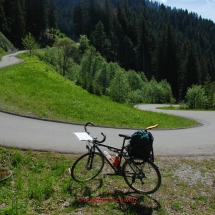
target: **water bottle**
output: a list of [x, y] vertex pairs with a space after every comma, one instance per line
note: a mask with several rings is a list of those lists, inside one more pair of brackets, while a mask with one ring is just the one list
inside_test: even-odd
[[104, 154], [108, 160], [112, 163], [114, 162], [114, 161], [110, 154], [106, 151], [104, 151]]
[[118, 166], [118, 162], [119, 164], [120, 159], [117, 153], [114, 160], [114, 167], [117, 168]]

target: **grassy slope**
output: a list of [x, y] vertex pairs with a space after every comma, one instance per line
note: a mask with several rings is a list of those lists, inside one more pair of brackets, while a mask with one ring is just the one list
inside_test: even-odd
[[35, 58], [26, 58], [26, 62], [16, 65], [0, 69], [0, 109], [31, 116], [35, 116], [39, 117], [72, 122], [85, 123], [88, 121], [92, 121], [97, 125], [104, 125], [128, 127], [143, 128], [153, 124], [159, 124], [159, 128], [168, 128], [195, 125], [195, 122], [181, 118], [163, 114], [148, 112], [144, 112], [112, 101], [106, 97], [100, 97], [90, 94], [86, 91], [60, 76], [47, 65]]
[[7, 53], [4, 49], [0, 47], [0, 61], [4, 55], [7, 55]]

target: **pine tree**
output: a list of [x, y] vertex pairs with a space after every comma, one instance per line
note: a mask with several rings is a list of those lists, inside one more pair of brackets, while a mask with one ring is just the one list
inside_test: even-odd
[[0, 0], [0, 31], [5, 32], [7, 31], [7, 21], [4, 10], [4, 5], [3, 5], [5, 0]]
[[91, 35], [91, 38], [90, 39], [92, 44], [97, 50], [97, 52], [98, 50], [103, 57], [104, 55], [104, 49], [105, 41], [107, 38], [106, 39], [106, 34], [104, 30], [104, 26], [102, 22], [100, 20], [97, 25], [96, 24], [95, 29]]
[[111, 45], [112, 52], [111, 61], [115, 62], [119, 62], [120, 64], [120, 50], [121, 44], [123, 32], [122, 27], [118, 20], [118, 11], [116, 8], [113, 13], [114, 13], [113, 18], [111, 29], [112, 29], [110, 37]]
[[48, 27], [51, 28], [57, 29], [57, 9], [56, 5], [55, 0], [49, 0], [48, 5], [48, 16], [47, 14], [48, 22]]
[[44, 33], [47, 28], [48, 22], [48, 17], [47, 4], [47, 0], [30, 0], [26, 1], [26, 18], [27, 28], [27, 32], [31, 32], [33, 36], [38, 37], [42, 34], [40, 33]]
[[187, 48], [186, 53], [185, 60], [183, 64], [183, 69], [182, 88], [182, 97], [184, 97], [186, 93], [187, 89], [193, 85], [196, 85], [200, 83], [200, 82], [199, 63], [197, 54], [196, 47], [193, 41], [190, 41], [186, 43]]
[[87, 33], [84, 30], [84, 8], [81, 3], [83, 2], [81, 0], [80, 2], [75, 5], [74, 4], [73, 11], [73, 16], [72, 16], [74, 28], [74, 39], [77, 39], [81, 36], [79, 35], [83, 35]]
[[10, 8], [11, 19], [10, 22], [10, 38], [15, 46], [20, 47], [21, 45], [21, 38], [25, 36], [26, 30], [25, 13], [24, 0], [10, 0], [11, 7]]
[[0, 22], [2, 26], [1, 30], [6, 37], [8, 37], [9, 40], [10, 38], [11, 25], [10, 27], [11, 19], [11, 9], [10, 11], [11, 5], [11, 0], [1, 0], [0, 4], [2, 9], [0, 10], [2, 10], [0, 14], [0, 15], [2, 18], [0, 21]]
[[111, 33], [111, 25], [113, 18], [113, 10], [112, 6], [110, 2], [110, 0], [105, 0], [103, 12], [104, 14], [103, 22], [105, 30], [107, 33], [107, 35], [110, 35]]
[[179, 52], [179, 48], [177, 46], [175, 33], [173, 28], [171, 27], [173, 26], [168, 25], [167, 34], [167, 41], [166, 54], [165, 59], [166, 65], [165, 70], [166, 68], [166, 77], [162, 78], [165, 79], [171, 84], [171, 85], [174, 97], [178, 98], [178, 78], [179, 66], [177, 53]]
[[149, 15], [147, 14], [147, 10], [144, 8], [139, 19], [137, 24], [137, 28], [138, 48], [138, 60], [137, 65], [138, 63], [138, 68], [136, 68], [140, 71], [143, 71], [148, 79], [150, 79], [152, 74], [151, 75], [152, 67], [151, 69], [152, 56], [151, 54], [153, 50], [151, 49], [153, 48], [152, 46], [154, 37], [151, 31], [150, 30], [150, 26]]

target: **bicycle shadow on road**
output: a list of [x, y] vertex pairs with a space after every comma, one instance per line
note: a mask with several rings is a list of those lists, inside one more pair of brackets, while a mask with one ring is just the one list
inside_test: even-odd
[[77, 208], [82, 209], [89, 207], [94, 207], [103, 206], [103, 208], [110, 206], [124, 214], [132, 214], [149, 215], [153, 214], [153, 211], [158, 211], [161, 207], [160, 203], [155, 199], [147, 195], [139, 194], [129, 190], [123, 191], [117, 188], [109, 189], [104, 185], [104, 181], [101, 179], [95, 179], [91, 181], [79, 184], [79, 192], [75, 194], [77, 194], [76, 200], [72, 203], [73, 207]]

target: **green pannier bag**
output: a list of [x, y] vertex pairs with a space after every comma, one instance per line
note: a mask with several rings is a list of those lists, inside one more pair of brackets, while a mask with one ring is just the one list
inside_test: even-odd
[[139, 130], [132, 135], [132, 136], [130, 140], [130, 143], [128, 147], [128, 151], [130, 156], [134, 158], [137, 158], [147, 160], [150, 158], [154, 159], [153, 158], [153, 141], [154, 139], [151, 133], [147, 131]]

